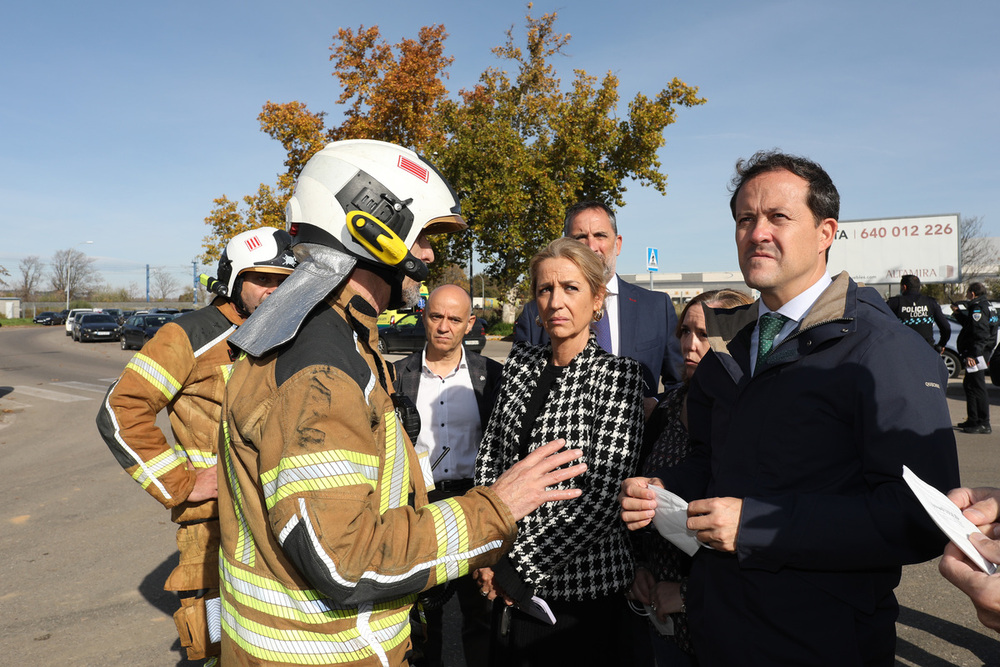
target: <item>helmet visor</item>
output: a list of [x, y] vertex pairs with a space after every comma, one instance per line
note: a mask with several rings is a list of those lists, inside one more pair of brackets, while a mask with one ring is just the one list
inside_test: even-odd
[[443, 216], [431, 219], [422, 228], [423, 233], [430, 235], [435, 235], [465, 230], [469, 227], [461, 215], [455, 214], [453, 215]]
[[238, 275], [248, 272], [270, 273], [290, 275], [295, 267], [267, 265], [253, 265], [247, 267], [240, 271]]

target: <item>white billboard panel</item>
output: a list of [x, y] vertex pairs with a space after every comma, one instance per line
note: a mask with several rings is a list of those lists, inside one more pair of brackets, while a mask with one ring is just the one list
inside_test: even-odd
[[958, 214], [847, 221], [840, 221], [835, 239], [830, 251], [828, 266], [829, 274], [834, 276], [844, 269], [859, 283], [897, 283], [902, 275], [911, 274], [918, 276], [923, 283], [959, 282], [960, 278], [959, 235]]

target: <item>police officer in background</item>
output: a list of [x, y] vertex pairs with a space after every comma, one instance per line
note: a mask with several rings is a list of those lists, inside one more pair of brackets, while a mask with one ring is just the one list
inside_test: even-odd
[[962, 358], [966, 371], [963, 383], [967, 401], [967, 420], [957, 425], [963, 432], [973, 434], [991, 434], [989, 409], [990, 407], [986, 384], [986, 368], [977, 368], [978, 362], [988, 360], [996, 342], [995, 328], [991, 321], [994, 317], [983, 283], [975, 282], [970, 284], [966, 294], [967, 301], [952, 305], [953, 316], [963, 326], [957, 341], [958, 352]]
[[[904, 324], [918, 333], [933, 347], [940, 353], [944, 348], [951, 336], [951, 326], [936, 299], [921, 293], [921, 281], [916, 275], [904, 275], [901, 279], [900, 284], [901, 294], [889, 298], [887, 304], [892, 311]], [[933, 323], [937, 323], [939, 331], [939, 340], [936, 345], [933, 338]]]

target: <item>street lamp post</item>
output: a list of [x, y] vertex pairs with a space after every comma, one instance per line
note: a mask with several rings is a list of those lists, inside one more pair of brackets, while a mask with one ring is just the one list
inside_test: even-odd
[[[66, 268], [65, 284], [66, 298], [66, 309], [69, 309], [72, 264], [68, 264]], [[78, 246], [88, 244], [93, 244], [93, 241], [84, 241], [73, 246], [73, 250]]]

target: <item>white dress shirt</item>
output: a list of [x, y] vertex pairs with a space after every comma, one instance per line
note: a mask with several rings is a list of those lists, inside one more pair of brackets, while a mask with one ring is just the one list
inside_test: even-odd
[[[430, 466], [437, 463], [432, 472], [434, 481], [471, 479], [474, 475], [477, 453], [482, 437], [482, 428], [479, 411], [464, 348], [460, 348], [462, 355], [458, 366], [444, 378], [430, 370], [426, 362], [426, 345], [423, 351], [419, 387], [415, 403], [421, 419], [421, 429], [414, 447], [417, 453], [428, 452]], [[442, 456], [445, 446], [450, 449]]]
[[816, 283], [783, 305], [776, 311], [771, 311], [762, 300], [758, 300], [759, 306], [758, 321], [752, 333], [750, 355], [751, 373], [755, 372], [757, 353], [759, 346], [759, 339], [760, 317], [767, 313], [775, 312], [788, 318], [774, 339], [772, 350], [778, 347], [798, 326], [808, 313], [822, 292], [832, 283], [832, 279], [825, 273]]
[[610, 336], [612, 349], [612, 353], [616, 355], [620, 355], [620, 333], [619, 310], [618, 297], [619, 287], [617, 274], [613, 274], [606, 287], [605, 308], [605, 315], [608, 319], [610, 327]]

